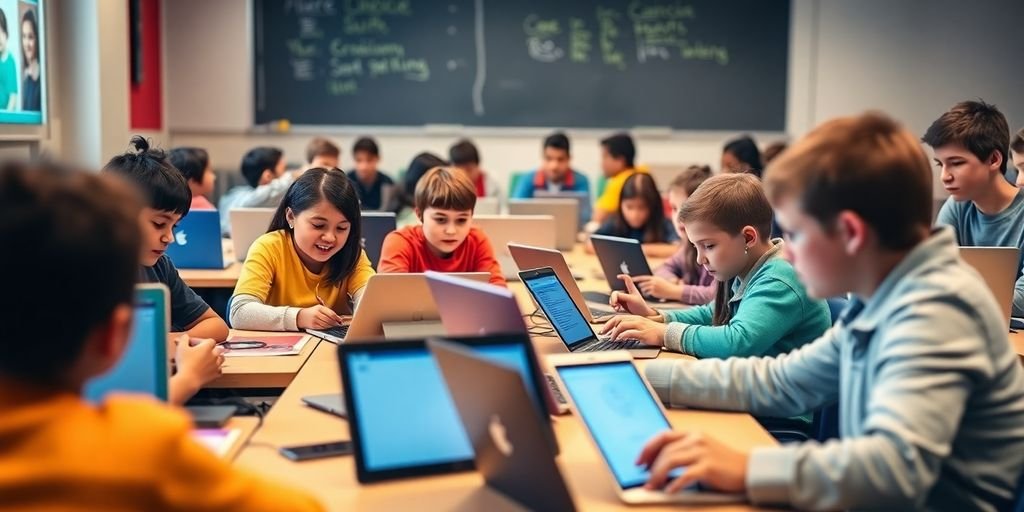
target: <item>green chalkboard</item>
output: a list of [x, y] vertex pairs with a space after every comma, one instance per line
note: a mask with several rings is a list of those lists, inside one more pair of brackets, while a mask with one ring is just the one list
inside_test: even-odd
[[785, 122], [790, 12], [790, 0], [615, 1], [557, 0], [254, 0], [255, 121], [260, 124], [283, 118], [302, 125], [393, 125], [458, 124], [480, 126], [579, 127], [623, 128], [653, 126], [693, 130], [784, 130]]

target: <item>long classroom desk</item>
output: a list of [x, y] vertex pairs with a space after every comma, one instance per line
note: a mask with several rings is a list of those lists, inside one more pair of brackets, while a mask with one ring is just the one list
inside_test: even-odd
[[[318, 443], [351, 438], [346, 421], [306, 407], [301, 402], [301, 396], [341, 392], [340, 376], [335, 345], [323, 341], [267, 416], [263, 424], [237, 458], [237, 463], [280, 481], [286, 481], [315, 493], [330, 510], [518, 510], [518, 506], [497, 493], [486, 488], [479, 474], [470, 472], [441, 476], [408, 479], [362, 486], [357, 482], [353, 458], [345, 457], [295, 463], [280, 455], [277, 449], [283, 446]], [[628, 508], [615, 497], [612, 482], [577, 419], [571, 415], [553, 418], [552, 422], [561, 450], [558, 462], [580, 510], [619, 510]], [[678, 427], [713, 432], [743, 448], [775, 444], [774, 440], [748, 414], [684, 410], [670, 410], [668, 419]], [[548, 338], [535, 340], [539, 352], [546, 353], [557, 349], [561, 342]], [[748, 505], [732, 505], [724, 507], [700, 507], [701, 510], [752, 510]], [[686, 357], [667, 354], [660, 357]], [[682, 510], [674, 505], [670, 510]]]
[[226, 269], [178, 269], [180, 277], [192, 288], [234, 288], [239, 278], [242, 267], [242, 262], [233, 261]]

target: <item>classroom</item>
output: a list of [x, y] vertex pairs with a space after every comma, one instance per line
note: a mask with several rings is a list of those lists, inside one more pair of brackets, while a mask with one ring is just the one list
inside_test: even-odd
[[1024, 13], [1020, 0], [518, 0], [0, 0], [0, 283], [0, 511], [342, 511], [881, 510], [1024, 511], [1024, 67], [1015, 41]]

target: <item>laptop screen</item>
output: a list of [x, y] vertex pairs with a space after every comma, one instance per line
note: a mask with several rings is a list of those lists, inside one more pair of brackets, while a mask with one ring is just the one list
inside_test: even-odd
[[[645, 444], [661, 432], [672, 428], [652, 396], [632, 362], [611, 362], [598, 364], [557, 367], [558, 374], [575, 404], [577, 413], [581, 416], [621, 488], [625, 489], [643, 485], [649, 479], [649, 471], [634, 464]], [[674, 475], [682, 474], [678, 470]]]
[[595, 338], [594, 332], [564, 287], [555, 274], [547, 274], [535, 277], [525, 278], [524, 282], [549, 320], [564, 342], [570, 349], [579, 344]]
[[[473, 460], [474, 453], [440, 369], [426, 345], [391, 349], [372, 349], [349, 353], [346, 359], [350, 394], [355, 406], [354, 421], [358, 422], [360, 449], [367, 470], [373, 472]], [[475, 351], [492, 360], [519, 370], [525, 382], [532, 382], [533, 377], [524, 343], [472, 346]], [[538, 407], [543, 403], [531, 386], [530, 393]]]
[[84, 393], [87, 401], [98, 402], [111, 392], [123, 392], [149, 394], [163, 400], [167, 400], [168, 361], [161, 346], [166, 347], [166, 334], [160, 324], [162, 315], [158, 301], [139, 295], [136, 300], [131, 335], [121, 359], [109, 372], [86, 383]]

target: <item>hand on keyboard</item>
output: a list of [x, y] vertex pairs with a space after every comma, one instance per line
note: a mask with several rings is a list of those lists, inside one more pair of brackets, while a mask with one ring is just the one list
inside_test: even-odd
[[638, 340], [647, 345], [658, 347], [663, 346], [666, 329], [666, 324], [642, 317], [621, 315], [612, 318], [601, 328], [600, 335], [607, 335], [610, 339], [620, 342], [628, 340]]

